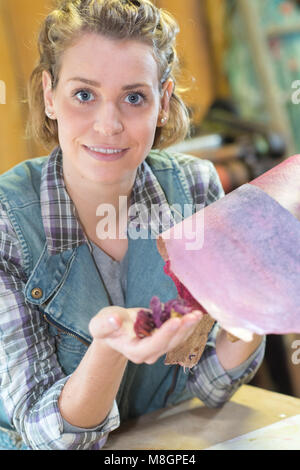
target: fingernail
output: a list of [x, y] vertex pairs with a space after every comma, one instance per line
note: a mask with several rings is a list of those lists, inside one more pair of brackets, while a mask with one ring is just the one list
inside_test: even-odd
[[113, 329], [119, 329], [119, 325], [115, 318], [113, 317], [108, 317], [108, 321], [110, 325]]
[[203, 312], [199, 311], [194, 311], [193, 313], [196, 317], [197, 319], [201, 319], [203, 315]]

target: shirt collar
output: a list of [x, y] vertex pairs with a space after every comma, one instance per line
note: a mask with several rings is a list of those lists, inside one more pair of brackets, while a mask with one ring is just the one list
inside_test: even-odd
[[[57, 147], [51, 152], [42, 169], [40, 194], [41, 198], [41, 210], [48, 251], [51, 254], [56, 254], [69, 249], [73, 249], [88, 241], [80, 222], [76, 215], [76, 209], [66, 189], [63, 175], [62, 154], [61, 148]], [[131, 195], [130, 204], [131, 209], [129, 213], [128, 224], [139, 218], [139, 222], [141, 221], [140, 212], [141, 207], [147, 208], [149, 212], [152, 206], [157, 206], [169, 207], [164, 193], [158, 181], [146, 160], [138, 166], [134, 184]], [[144, 219], [145, 225], [149, 221]]]

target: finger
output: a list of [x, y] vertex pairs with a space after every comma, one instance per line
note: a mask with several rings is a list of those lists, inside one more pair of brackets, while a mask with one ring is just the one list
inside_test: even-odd
[[198, 322], [196, 318], [195, 320], [183, 323], [182, 321], [177, 330], [174, 330], [175, 324], [171, 325], [170, 330], [168, 328], [168, 333], [170, 333], [169, 338], [164, 334], [165, 347], [160, 339], [155, 349], [152, 345], [151, 354], [149, 350], [148, 353], [144, 358], [142, 362], [144, 362], [150, 365], [154, 363], [163, 355], [172, 350], [177, 346], [184, 343], [190, 337], [194, 330]]
[[144, 361], [148, 363], [150, 359], [152, 364], [154, 358], [156, 359], [172, 349], [179, 344], [185, 341], [192, 333], [196, 324], [197, 324], [202, 316], [201, 312], [197, 313], [193, 313], [180, 317], [171, 318], [167, 321], [149, 337], [142, 339], [138, 346], [135, 346], [135, 352], [138, 353], [140, 348], [143, 355]]
[[172, 318], [167, 321], [158, 329], [154, 331], [152, 335], [137, 341], [131, 341], [131, 343], [127, 345], [127, 353], [130, 357], [134, 358], [133, 362], [139, 363], [143, 362], [150, 363], [154, 362], [161, 356], [189, 337], [192, 333], [196, 324], [199, 322], [203, 315], [201, 311], [195, 311], [182, 317], [178, 317]]
[[170, 342], [168, 346], [168, 351], [172, 350], [173, 349], [179, 345], [182, 344], [187, 341], [188, 338], [192, 335], [200, 321], [202, 317], [202, 315], [200, 316], [190, 315], [183, 319], [180, 327], [177, 332], [173, 335]]
[[110, 335], [120, 329], [126, 317], [126, 309], [119, 307], [113, 306], [109, 306], [104, 308], [96, 315], [92, 319], [89, 324], [89, 328], [91, 335], [95, 338], [104, 338]]
[[180, 318], [174, 318], [169, 320], [165, 323], [159, 328], [154, 331], [150, 336], [139, 339], [132, 340], [128, 347], [128, 354], [135, 357], [134, 362], [140, 363], [141, 362], [146, 362], [150, 358], [154, 356], [159, 357], [165, 353], [165, 349], [167, 345], [175, 331], [179, 328], [180, 324]]
[[203, 312], [196, 310], [195, 310], [188, 314], [184, 315], [182, 319], [183, 321], [183, 323], [190, 323], [196, 321], [198, 322], [199, 321], [203, 318], [204, 315]]

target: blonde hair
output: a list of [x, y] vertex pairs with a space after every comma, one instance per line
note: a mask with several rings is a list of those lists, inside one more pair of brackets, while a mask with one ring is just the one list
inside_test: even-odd
[[48, 148], [58, 144], [58, 133], [57, 122], [48, 118], [45, 114], [45, 108], [42, 83], [42, 71], [48, 71], [52, 79], [52, 88], [56, 89], [58, 82], [62, 56], [65, 50], [73, 45], [83, 33], [97, 33], [113, 39], [130, 39], [139, 40], [151, 45], [158, 65], [159, 77], [161, 86], [168, 78], [173, 79], [175, 86], [170, 101], [169, 119], [165, 126], [157, 128], [152, 148], [165, 148], [185, 138], [189, 130], [190, 121], [187, 109], [181, 97], [182, 90], [175, 81], [179, 68], [175, 45], [176, 36], [179, 31], [178, 25], [174, 18], [166, 11], [155, 6], [148, 0], [59, 0], [56, 9], [47, 16], [41, 27], [38, 38], [39, 60], [31, 75], [28, 85], [28, 102], [30, 109], [29, 120], [27, 126], [27, 136], [35, 138]]

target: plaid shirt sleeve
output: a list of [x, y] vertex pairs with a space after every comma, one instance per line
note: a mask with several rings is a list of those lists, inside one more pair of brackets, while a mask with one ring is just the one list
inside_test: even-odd
[[[265, 346], [265, 337], [255, 352], [243, 364], [231, 371], [225, 371], [218, 359], [216, 352], [216, 336], [221, 327], [216, 323], [209, 336], [208, 341], [202, 356], [198, 364], [191, 369], [187, 384], [188, 389], [204, 403], [207, 407], [217, 407], [221, 406], [228, 401], [241, 385], [250, 381], [254, 376], [261, 364], [264, 356]], [[192, 164], [184, 165], [185, 160], [182, 161], [183, 165], [182, 168], [188, 181], [195, 205], [199, 203], [201, 207], [206, 206], [216, 201], [225, 195], [217, 172], [212, 162], [205, 160], [194, 159]]]
[[191, 369], [187, 384], [188, 389], [207, 406], [212, 408], [219, 407], [229, 400], [238, 389], [242, 385], [249, 382], [255, 375], [260, 366], [264, 356], [265, 346], [265, 337], [254, 353], [242, 364], [237, 368], [227, 371], [223, 368], [218, 359], [216, 352], [216, 339], [220, 326], [216, 323], [209, 336], [208, 341], [202, 356], [198, 364]]
[[190, 191], [195, 205], [198, 204], [200, 208], [208, 205], [216, 201], [225, 195], [219, 176], [212, 162], [208, 160], [204, 160], [199, 158], [181, 155], [178, 155], [177, 158], [189, 186]]
[[35, 450], [62, 450], [101, 449], [107, 440], [108, 433], [118, 427], [119, 423], [118, 411], [115, 405], [105, 421], [97, 430], [88, 431], [77, 428], [77, 432], [65, 432], [64, 423], [58, 407], [58, 399], [64, 385], [69, 377], [64, 374], [57, 360], [54, 341], [48, 332], [47, 324], [41, 320], [39, 309], [26, 303], [23, 293], [26, 280], [22, 271], [21, 264], [22, 255], [18, 240], [12, 228], [5, 212], [0, 205], [0, 378], [0, 395], [1, 401], [12, 425], [28, 447]]

